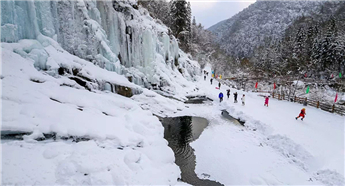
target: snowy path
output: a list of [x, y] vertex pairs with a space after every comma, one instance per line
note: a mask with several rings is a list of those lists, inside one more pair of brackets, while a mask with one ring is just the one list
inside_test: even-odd
[[[220, 90], [215, 89], [216, 80], [211, 86], [208, 79], [205, 81], [201, 80], [198, 84], [201, 91], [205, 92], [207, 96], [215, 100], [213, 106], [193, 105], [182, 114], [200, 116], [210, 119], [210, 126], [204, 131], [199, 140], [192, 143], [197, 159], [196, 173], [200, 176], [204, 173], [211, 175], [211, 178], [225, 184], [322, 184], [335, 185], [344, 184], [344, 117], [326, 112], [312, 107], [307, 107], [307, 115], [304, 121], [294, 119], [298, 114], [303, 105], [271, 99], [268, 108], [263, 106], [265, 100], [254, 93], [246, 93], [246, 105], [242, 107], [241, 103], [233, 103], [233, 95], [220, 104], [217, 97], [221, 90], [225, 95], [227, 87], [222, 86]], [[246, 122], [246, 128], [231, 123], [221, 117], [220, 112], [225, 107], [232, 116], [243, 118]], [[231, 95], [235, 90], [239, 93], [238, 101], [242, 96], [243, 92], [231, 88]]]

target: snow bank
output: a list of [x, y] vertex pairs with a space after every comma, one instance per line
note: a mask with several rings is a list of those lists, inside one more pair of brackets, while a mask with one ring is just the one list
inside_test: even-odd
[[345, 183], [345, 179], [338, 173], [334, 171], [328, 170], [321, 170], [316, 173], [315, 174], [315, 179], [321, 182], [325, 185], [344, 185]]
[[[98, 141], [91, 140], [91, 141], [75, 143], [58, 141], [49, 143], [41, 142], [25, 142], [21, 141], [7, 142], [3, 142], [2, 147], [3, 151], [2, 184], [7, 185], [17, 184], [21, 185], [34, 184], [41, 184], [46, 185], [50, 184], [71, 185], [79, 184], [90, 185], [131, 185], [144, 184], [148, 185], [157, 184], [176, 184], [176, 179], [179, 175], [179, 168], [173, 163], [174, 159], [172, 151], [163, 143], [156, 142], [151, 147], [145, 148], [138, 147], [134, 148], [126, 147], [122, 149], [117, 147], [117, 142], [112, 140]], [[160, 152], [160, 156], [152, 152], [151, 150]]]
[[[174, 162], [174, 154], [163, 138], [164, 129], [158, 119], [152, 116], [152, 112], [143, 110], [137, 101], [124, 97], [100, 87], [103, 81], [143, 91], [142, 88], [128, 81], [125, 77], [97, 66], [70, 54], [60, 48], [55, 48], [54, 43], [45, 47], [37, 41], [31, 40], [22, 40], [18, 43], [8, 44], [2, 44], [2, 66], [3, 70], [1, 75], [2, 91], [2, 106], [3, 110], [2, 131], [18, 131], [33, 132], [32, 134], [24, 137], [24, 141], [2, 141], [3, 155], [3, 184], [136, 184], [154, 184], [175, 185], [181, 172]], [[48, 59], [52, 65], [45, 70], [37, 67], [38, 59], [32, 57], [34, 50], [47, 53]], [[36, 142], [36, 138], [44, 138], [44, 134], [56, 134], [57, 141]], [[70, 140], [62, 141], [71, 137], [90, 139], [89, 141], [75, 143]], [[78, 78], [88, 84], [84, 87], [80, 85], [72, 78]], [[70, 73], [59, 74], [60, 68], [69, 69]], [[78, 74], [73, 73], [78, 69]], [[86, 90], [89, 85], [91, 90]]]
[[144, 90], [143, 94], [133, 96], [133, 100], [137, 101], [141, 104], [140, 105], [143, 110], [149, 110], [153, 113], [159, 116], [163, 117], [170, 116], [178, 112], [183, 110], [185, 107], [183, 103], [179, 101], [177, 101], [173, 99], [166, 98], [154, 92], [148, 90]]
[[272, 135], [267, 137], [267, 139], [266, 144], [267, 144], [278, 151], [292, 161], [290, 163], [294, 163], [306, 170], [309, 170], [308, 165], [314, 164], [313, 160], [313, 156], [301, 146], [297, 144], [286, 136], [274, 135]]

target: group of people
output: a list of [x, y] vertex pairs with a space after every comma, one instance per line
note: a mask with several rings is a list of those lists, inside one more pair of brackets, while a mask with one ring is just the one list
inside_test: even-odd
[[[301, 117], [301, 121], [302, 119], [302, 122], [305, 117], [306, 113], [306, 109], [304, 108], [303, 108], [300, 113], [298, 117], [295, 118], [296, 120]], [[270, 96], [265, 96], [265, 101], [264, 106], [267, 106], [268, 108], [269, 97]], [[237, 97], [238, 95], [236, 91], [233, 95], [234, 95], [234, 103], [237, 103]], [[220, 92], [219, 95], [220, 102], [224, 101], [223, 100], [223, 96], [224, 97], [222, 92]], [[245, 105], [245, 95], [244, 93], [241, 99], [242, 103], [242, 105]], [[227, 90], [227, 96], [229, 100], [230, 94], [230, 89]]]
[[[208, 72], [204, 70], [203, 74], [204, 72], [204, 79], [206, 82], [206, 76], [208, 76]], [[211, 79], [212, 81], [212, 78]], [[212, 82], [211, 83], [212, 85]]]
[[[234, 103], [235, 103], [239, 102], [237, 101], [238, 93], [236, 92], [232, 95], [234, 95]], [[224, 95], [222, 94], [224, 93], [220, 92], [219, 95], [220, 102], [224, 101], [223, 100]], [[241, 99], [242, 103], [242, 105], [245, 105], [245, 95], [244, 93]], [[227, 96], [229, 100], [230, 94], [230, 89], [227, 89]]]
[[[220, 89], [221, 85], [220, 81], [218, 84], [218, 89]], [[213, 78], [211, 78], [210, 80], [211, 86], [213, 82]], [[203, 77], [206, 78], [206, 77], [207, 76]]]
[[[296, 120], [301, 117], [302, 122], [305, 117], [306, 113], [305, 111], [307, 110], [304, 108], [303, 108], [300, 113], [299, 116], [295, 118]], [[271, 96], [265, 96], [264, 106], [267, 106], [268, 108], [269, 101], [269, 97]], [[234, 103], [235, 103], [239, 102], [237, 100], [238, 94], [236, 91], [234, 94], [233, 92], [234, 98]], [[222, 102], [224, 96], [222, 92], [220, 92], [219, 95], [220, 102]], [[241, 99], [242, 103], [243, 107], [245, 104], [245, 95], [244, 93]], [[227, 91], [227, 97], [229, 100], [230, 96], [230, 91], [231, 93], [230, 89], [225, 90]], [[218, 89], [220, 89], [221, 85], [220, 81], [218, 84]], [[210, 80], [211, 86], [213, 82], [213, 78], [211, 78]], [[206, 79], [206, 74], [204, 77], [205, 81]], [[207, 74], [209, 73], [204, 73]]]

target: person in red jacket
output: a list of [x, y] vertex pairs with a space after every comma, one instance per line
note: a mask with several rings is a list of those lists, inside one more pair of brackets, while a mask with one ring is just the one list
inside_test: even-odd
[[306, 114], [305, 110], [307, 109], [303, 108], [300, 113], [298, 117], [296, 117], [296, 121], [299, 117], [303, 117], [300, 119], [303, 121], [304, 118]]
[[269, 96], [267, 96], [266, 95], [265, 100], [264, 106], [267, 106], [268, 108]]

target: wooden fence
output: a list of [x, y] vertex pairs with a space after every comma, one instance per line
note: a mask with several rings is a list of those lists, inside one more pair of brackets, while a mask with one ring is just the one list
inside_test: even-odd
[[266, 91], [262, 91], [265, 93], [269, 93], [271, 94], [273, 98], [275, 98], [279, 100], [286, 100], [296, 102], [302, 104], [306, 103], [311, 106], [322, 109], [323, 110], [328, 112], [335, 113], [342, 115], [345, 115], [345, 111], [344, 107], [338, 106], [334, 104], [331, 104], [323, 102], [316, 100], [305, 98], [295, 96], [291, 96], [290, 99], [291, 100], [287, 100], [289, 99], [288, 95], [271, 93]]

